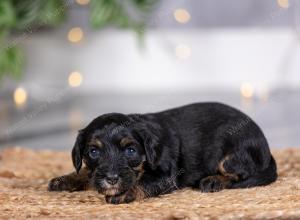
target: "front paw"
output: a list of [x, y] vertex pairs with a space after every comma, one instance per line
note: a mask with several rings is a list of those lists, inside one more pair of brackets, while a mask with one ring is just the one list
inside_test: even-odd
[[145, 192], [139, 187], [133, 187], [126, 192], [122, 194], [113, 196], [106, 196], [105, 198], [107, 203], [113, 204], [117, 204], [128, 203], [138, 200], [141, 200], [145, 198], [146, 196]]
[[48, 187], [48, 191], [71, 191], [71, 188], [69, 182], [67, 180], [66, 176], [63, 176], [54, 178], [49, 182]]
[[223, 190], [228, 185], [228, 181], [227, 181], [226, 177], [220, 176], [221, 175], [218, 175], [214, 176], [209, 176], [205, 178], [200, 181], [200, 185], [199, 186], [201, 191], [204, 192], [217, 192]]
[[135, 195], [129, 191], [123, 194], [112, 196], [106, 196], [105, 198], [107, 203], [114, 204], [120, 204], [133, 202], [135, 199]]

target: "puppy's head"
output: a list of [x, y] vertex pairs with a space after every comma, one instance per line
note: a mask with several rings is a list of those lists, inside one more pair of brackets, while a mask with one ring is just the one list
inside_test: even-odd
[[90, 176], [92, 183], [97, 190], [102, 193], [110, 196], [120, 194], [126, 191], [136, 184], [143, 174], [145, 167], [149, 167], [151, 169], [155, 169], [159, 152], [157, 147], [159, 138], [155, 135], [156, 131], [150, 124], [138, 119], [138, 117], [131, 117], [120, 114], [109, 114], [98, 117], [84, 129], [79, 132], [75, 145], [72, 151], [72, 159], [77, 172], [81, 169], [83, 160], [90, 172]]

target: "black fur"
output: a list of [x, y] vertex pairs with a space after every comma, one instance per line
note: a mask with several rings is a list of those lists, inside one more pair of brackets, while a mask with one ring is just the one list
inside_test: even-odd
[[[78, 173], [84, 160], [89, 174], [87, 178], [98, 191], [106, 195], [107, 202], [116, 204], [167, 193], [179, 188], [188, 187], [199, 189], [203, 192], [215, 192], [226, 188], [229, 189], [251, 187], [270, 184], [277, 179], [276, 164], [270, 152], [267, 141], [259, 127], [247, 116], [234, 108], [218, 103], [197, 103], [157, 113], [147, 114], [134, 114], [126, 115], [115, 113], [103, 115], [95, 119], [84, 129], [80, 131], [72, 153], [73, 163]], [[49, 190], [65, 190], [66, 184], [60, 183], [65, 187], [60, 187], [55, 178], [56, 183], [53, 187], [53, 179], [49, 186]], [[116, 185], [107, 184], [108, 174], [118, 176]], [[100, 147], [91, 146], [91, 140], [102, 142]], [[124, 138], [130, 139], [126, 146], [121, 146], [120, 142]], [[91, 151], [97, 151], [95, 160], [90, 157]], [[130, 154], [133, 147], [134, 155]]]

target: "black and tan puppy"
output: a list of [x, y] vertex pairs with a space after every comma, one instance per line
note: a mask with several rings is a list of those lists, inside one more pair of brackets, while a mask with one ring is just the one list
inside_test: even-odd
[[[91, 186], [106, 196], [106, 201], [113, 204], [126, 203], [171, 192], [178, 188], [189, 187], [199, 189], [203, 192], [215, 192], [224, 189], [242, 188], [266, 185], [275, 181], [277, 177], [276, 164], [271, 154], [265, 137], [260, 128], [247, 116], [234, 108], [218, 103], [200, 103], [151, 114], [134, 114], [126, 115], [115, 113], [102, 115], [94, 120], [85, 128], [79, 132], [75, 145], [72, 151], [72, 157], [76, 172], [52, 180], [49, 184], [49, 191], [56, 191], [66, 190], [70, 191], [83, 190]], [[82, 170], [82, 160], [85, 166]]]

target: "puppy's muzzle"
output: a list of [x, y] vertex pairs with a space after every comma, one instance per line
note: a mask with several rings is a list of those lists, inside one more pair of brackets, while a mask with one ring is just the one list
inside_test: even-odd
[[119, 183], [120, 179], [118, 175], [119, 174], [116, 174], [108, 173], [105, 178], [105, 180], [108, 184], [113, 186]]

